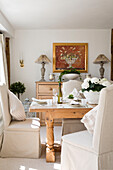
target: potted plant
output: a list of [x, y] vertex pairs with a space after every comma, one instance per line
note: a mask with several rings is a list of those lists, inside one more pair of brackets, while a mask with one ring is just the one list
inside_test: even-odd
[[25, 88], [24, 84], [23, 84], [20, 82], [16, 82], [12, 84], [11, 83], [10, 90], [10, 91], [14, 93], [15, 95], [16, 93], [19, 99], [20, 99], [20, 94], [23, 94], [24, 93], [26, 88]]
[[[62, 77], [66, 75], [68, 75], [68, 76], [64, 78], [72, 79], [76, 78], [80, 76], [80, 71], [78, 71], [74, 68], [70, 68], [69, 70], [64, 70], [64, 71], [60, 73], [59, 78], [59, 82], [63, 81], [62, 80]], [[69, 75], [70, 75], [70, 76], [69, 77]]]
[[82, 91], [87, 100], [89, 104], [98, 104], [99, 96], [101, 89], [102, 89], [112, 84], [106, 79], [104, 77], [103, 79], [99, 79], [95, 77], [91, 78], [87, 78], [83, 80], [85, 81], [82, 83]]

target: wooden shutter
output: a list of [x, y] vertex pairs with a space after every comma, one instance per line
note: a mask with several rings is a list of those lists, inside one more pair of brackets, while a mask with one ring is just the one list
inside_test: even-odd
[[5, 46], [6, 54], [7, 64], [8, 76], [8, 83], [10, 88], [10, 49], [9, 42], [10, 38], [7, 38], [5, 39], [6, 47]]

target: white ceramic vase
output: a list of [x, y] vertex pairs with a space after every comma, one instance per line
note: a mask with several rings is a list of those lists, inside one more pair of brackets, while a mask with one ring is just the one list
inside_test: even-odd
[[87, 100], [88, 103], [91, 104], [98, 104], [100, 92], [95, 91], [94, 93], [91, 89], [89, 92], [87, 91], [84, 92], [84, 95]]

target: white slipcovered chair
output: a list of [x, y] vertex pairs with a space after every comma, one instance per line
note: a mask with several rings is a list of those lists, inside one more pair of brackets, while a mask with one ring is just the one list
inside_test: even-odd
[[0, 85], [0, 98], [1, 110], [3, 115], [4, 127], [4, 133], [2, 146], [0, 156], [3, 157], [14, 157], [33, 158], [39, 158], [40, 154], [40, 122], [39, 120], [35, 118], [33, 119], [27, 119], [24, 121], [19, 121], [11, 120], [11, 116], [9, 112], [9, 106], [8, 91], [6, 85]]
[[62, 143], [61, 162], [61, 170], [112, 170], [113, 168], [113, 85], [109, 86], [110, 87], [105, 88], [100, 92], [100, 96], [98, 109], [97, 116], [95, 124], [94, 134], [93, 135], [86, 131], [77, 132], [72, 134], [66, 135], [62, 137], [63, 141]]
[[[81, 131], [86, 129], [84, 125], [80, 122], [80, 119], [76, 119], [72, 118], [74, 119], [63, 119], [62, 122], [62, 135], [64, 135], [75, 132]], [[80, 89], [81, 91], [81, 86], [82, 82], [77, 80], [69, 80], [71, 81], [63, 82], [62, 90], [63, 94], [63, 99], [64, 99], [72, 92], [75, 87], [79, 93]]]

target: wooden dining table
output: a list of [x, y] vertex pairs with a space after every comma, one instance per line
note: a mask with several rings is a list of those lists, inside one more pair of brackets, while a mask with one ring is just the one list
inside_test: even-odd
[[45, 116], [46, 130], [46, 136], [47, 140], [46, 145], [46, 161], [49, 162], [55, 162], [55, 157], [54, 140], [54, 121], [55, 119], [72, 118], [81, 118], [89, 111], [93, 108], [91, 105], [81, 106], [83, 105], [79, 105], [63, 104], [58, 104], [54, 105], [50, 105], [52, 106], [44, 105], [40, 105], [30, 106], [29, 111], [32, 112], [45, 112]]

